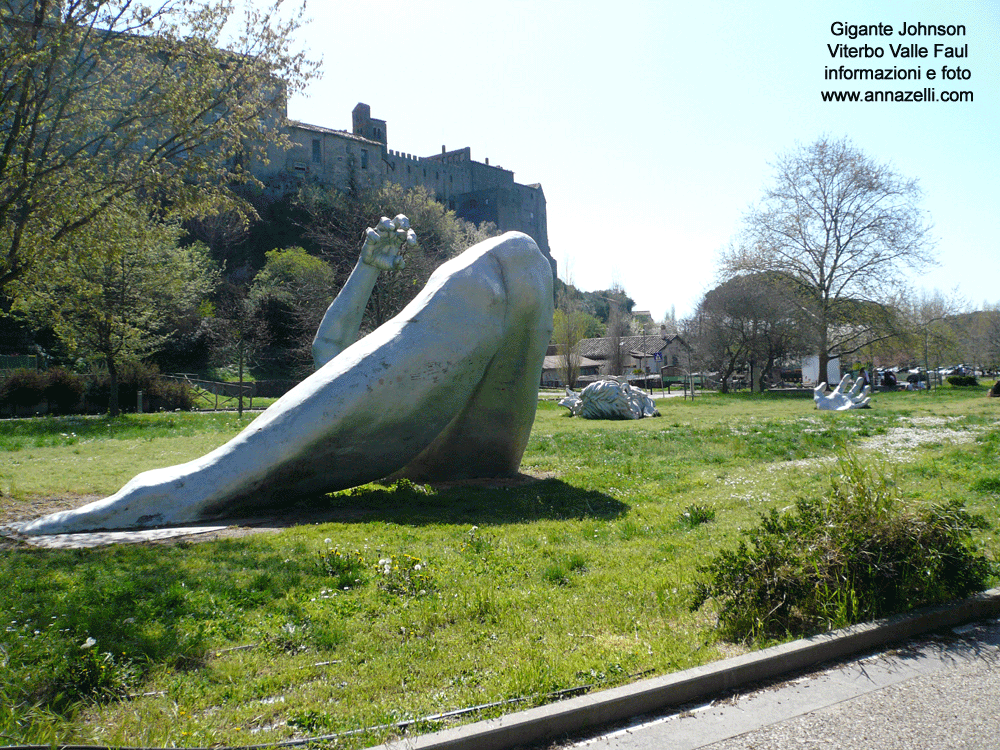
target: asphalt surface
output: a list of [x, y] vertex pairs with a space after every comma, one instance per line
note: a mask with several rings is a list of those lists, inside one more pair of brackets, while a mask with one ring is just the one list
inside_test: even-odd
[[850, 659], [777, 683], [737, 693], [657, 717], [648, 717], [583, 740], [549, 746], [563, 750], [696, 750], [785, 750], [792, 748], [907, 750], [938, 750], [944, 748], [992, 749], [1000, 746], [1000, 621], [992, 620], [905, 642], [901, 645]]
[[1000, 748], [1000, 589], [993, 589], [963, 600], [811, 637], [699, 667], [569, 699], [496, 718], [420, 736], [405, 737], [379, 747], [385, 750], [511, 750], [524, 747], [566, 750], [642, 750], [648, 748], [734, 750], [768, 750], [772, 748], [846, 748], [861, 750], [964, 748]]

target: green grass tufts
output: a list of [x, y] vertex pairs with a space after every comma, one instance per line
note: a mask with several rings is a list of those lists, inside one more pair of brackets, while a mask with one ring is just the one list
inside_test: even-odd
[[711, 599], [717, 603], [720, 631], [727, 639], [746, 642], [804, 634], [838, 627], [968, 595], [985, 587], [995, 567], [972, 542], [973, 533], [986, 527], [984, 518], [968, 513], [959, 499], [920, 508], [905, 505], [893, 480], [875, 466], [866, 466], [850, 454], [840, 457], [840, 471], [833, 477], [829, 493], [821, 499], [799, 499], [793, 511], [768, 510], [755, 528], [743, 532], [738, 547], [721, 551], [699, 570], [708, 577], [697, 585], [694, 609]]

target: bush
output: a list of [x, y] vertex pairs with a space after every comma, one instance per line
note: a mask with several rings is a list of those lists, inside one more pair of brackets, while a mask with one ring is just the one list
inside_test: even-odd
[[947, 382], [954, 387], [959, 387], [978, 386], [978, 381], [975, 375], [951, 375], [947, 377]]
[[35, 370], [13, 370], [6, 378], [0, 386], [0, 407], [13, 409], [16, 414], [17, 408], [30, 408], [38, 406], [43, 400], [46, 382], [44, 374]]
[[841, 475], [834, 479], [829, 494], [821, 500], [800, 499], [794, 511], [766, 513], [757, 528], [745, 531], [736, 550], [724, 550], [700, 570], [709, 578], [698, 585], [693, 608], [698, 608], [711, 598], [719, 607], [719, 628], [727, 639], [745, 641], [805, 634], [843, 626], [965, 596], [984, 588], [995, 567], [972, 542], [973, 531], [987, 527], [984, 518], [970, 515], [958, 499], [922, 509], [904, 507], [894, 484], [882, 472], [865, 468], [849, 455], [840, 460]]
[[[138, 391], [143, 390], [143, 410], [147, 412], [157, 411], [190, 410], [194, 405], [194, 399], [187, 385], [161, 378], [157, 366], [135, 361], [130, 361], [120, 365], [118, 378], [119, 404], [122, 412], [136, 412]], [[86, 397], [87, 404], [92, 411], [104, 412], [108, 411], [110, 396], [110, 378], [106, 370], [99, 370], [93, 374], [87, 386]]]
[[49, 410], [62, 414], [72, 413], [76, 410], [80, 403], [85, 387], [83, 379], [79, 376], [60, 368], [54, 368], [45, 373], [45, 383], [43, 395], [49, 406]]

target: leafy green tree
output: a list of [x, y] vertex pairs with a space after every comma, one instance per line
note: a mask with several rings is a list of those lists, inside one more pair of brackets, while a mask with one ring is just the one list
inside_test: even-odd
[[315, 66], [291, 48], [291, 37], [300, 24], [304, 8], [289, 18], [279, 14], [278, 3], [264, 10], [249, 9], [240, 28], [231, 33], [235, 0], [158, 0], [151, 4], [129, 0], [0, 0], [0, 247], [0, 291], [55, 254], [93, 243], [69, 240], [129, 196], [158, 201], [161, 210], [183, 218], [239, 205], [228, 186], [253, 180], [247, 167], [286, 140], [280, 131], [286, 97], [301, 88], [315, 74]]
[[99, 357], [107, 368], [111, 384], [110, 415], [118, 415], [118, 368], [124, 360], [141, 357], [157, 349], [178, 329], [180, 320], [196, 314], [218, 278], [203, 245], [181, 247], [176, 243], [181, 233], [176, 226], [151, 219], [135, 206], [110, 206], [68, 239], [63, 253], [49, 259], [44, 269], [36, 267], [18, 277], [16, 309], [37, 324], [50, 326], [73, 358]]
[[307, 253], [301, 246], [266, 252], [265, 265], [255, 278], [247, 299], [249, 318], [263, 328], [273, 356], [286, 361], [290, 358], [303, 369], [311, 366], [312, 358], [310, 348], [312, 338], [321, 319], [332, 298], [331, 290], [336, 288], [336, 273], [326, 261]]
[[769, 273], [783, 282], [776, 290], [792, 290], [786, 297], [802, 311], [801, 321], [811, 336], [811, 343], [820, 360], [820, 372], [825, 374], [828, 359], [852, 354], [877, 339], [897, 333], [885, 325], [892, 317], [891, 307], [905, 281], [906, 272], [928, 265], [933, 242], [920, 205], [921, 191], [916, 180], [900, 176], [889, 165], [879, 163], [855, 147], [848, 139], [834, 140], [825, 137], [777, 157], [773, 182], [757, 206], [745, 217], [745, 236], [724, 254], [722, 268], [727, 277], [752, 273]]
[[[307, 189], [300, 192], [300, 204], [307, 214], [306, 236], [318, 246], [323, 257], [336, 272], [336, 289], [343, 284], [358, 259], [366, 228], [375, 225], [382, 216], [407, 215], [417, 235], [417, 245], [407, 250], [404, 269], [381, 273], [366, 310], [363, 331], [373, 330], [399, 312], [423, 287], [431, 274], [440, 264], [475, 244], [499, 233], [492, 223], [475, 225], [458, 218], [423, 187], [407, 188], [389, 183], [379, 189], [354, 195], [333, 190]], [[332, 301], [334, 295], [332, 290], [327, 302]]]

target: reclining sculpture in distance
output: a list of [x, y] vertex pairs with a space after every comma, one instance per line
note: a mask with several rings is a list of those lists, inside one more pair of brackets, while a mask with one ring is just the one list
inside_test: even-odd
[[72, 510], [54, 513], [27, 523], [19, 531], [29, 535], [181, 524], [228, 516], [248, 509], [277, 508], [301, 497], [348, 488], [385, 478], [427, 481], [498, 477], [516, 474], [534, 420], [542, 364], [553, 326], [552, 268], [531, 237], [514, 231], [478, 244], [440, 266], [417, 296], [395, 317], [356, 342], [364, 310], [380, 271], [403, 267], [405, 246], [416, 241], [406, 217], [401, 215], [368, 230], [359, 261], [319, 325], [312, 349], [318, 370], [287, 393], [229, 442], [191, 462], [141, 473], [112, 496]]
[[637, 419], [660, 416], [654, 401], [640, 389], [627, 383], [614, 378], [608, 378], [588, 384], [579, 394], [567, 387], [566, 396], [557, 403], [570, 410], [570, 416], [581, 416], [587, 419]]

